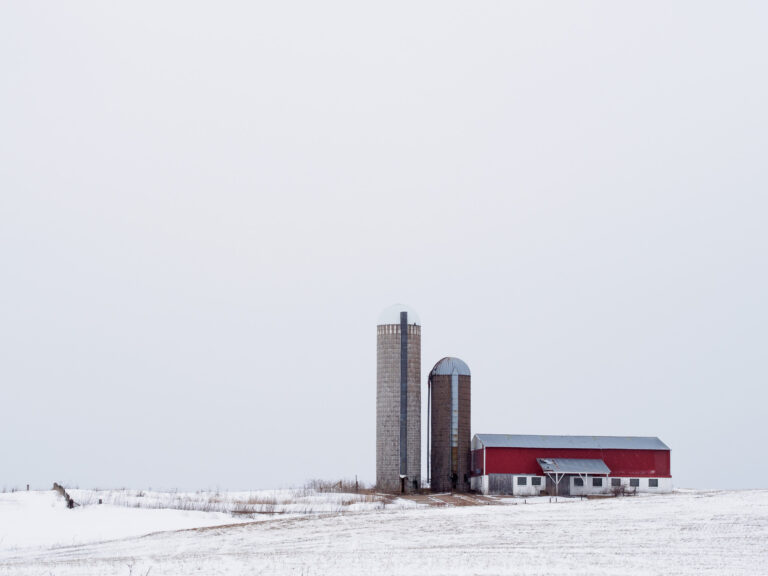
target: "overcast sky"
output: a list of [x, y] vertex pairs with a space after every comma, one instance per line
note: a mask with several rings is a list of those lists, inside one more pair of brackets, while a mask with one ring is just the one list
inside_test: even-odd
[[674, 484], [684, 487], [741, 488], [767, 486], [768, 280], [768, 5], [764, 2], [187, 2], [39, 2], [18, 0], [0, 4], [0, 486], [48, 487], [55, 480], [82, 487], [253, 488], [299, 485], [310, 477], [375, 479], [376, 320], [381, 310], [396, 301], [411, 305], [422, 317], [422, 390], [431, 366], [445, 355], [458, 355], [473, 369], [472, 433], [657, 435], [671, 447]]

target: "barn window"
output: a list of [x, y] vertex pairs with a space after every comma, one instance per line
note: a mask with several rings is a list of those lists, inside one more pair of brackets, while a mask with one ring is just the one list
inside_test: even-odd
[[583, 479], [581, 478], [574, 478], [574, 486], [583, 486], [584, 484]]
[[517, 478], [517, 484], [522, 486], [527, 485], [527, 477], [522, 477], [522, 476]]
[[631, 478], [629, 483], [630, 487], [639, 487], [639, 479], [637, 478]]
[[611, 486], [616, 487], [620, 487], [621, 485], [621, 479], [619, 478], [612, 478], [611, 481]]
[[603, 483], [603, 479], [601, 478], [594, 478], [593, 477], [592, 482], [593, 487], [602, 487]]
[[649, 487], [653, 487], [654, 488], [658, 487], [658, 479], [655, 479], [651, 478], [653, 479], [649, 479], [648, 483]]
[[531, 484], [536, 486], [540, 486], [541, 484], [541, 478], [539, 477], [532, 477], [531, 480]]

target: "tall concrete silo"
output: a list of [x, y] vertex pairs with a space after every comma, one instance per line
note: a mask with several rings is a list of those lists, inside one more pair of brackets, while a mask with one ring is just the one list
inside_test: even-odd
[[404, 305], [397, 304], [384, 310], [380, 316], [377, 328], [377, 422], [376, 483], [378, 489], [393, 492], [412, 492], [421, 486], [421, 398], [420, 381], [421, 359], [421, 331], [420, 320], [413, 310]]
[[471, 456], [471, 376], [469, 368], [462, 360], [452, 357], [445, 357], [436, 364], [429, 375], [428, 388], [428, 411], [430, 420], [428, 445], [431, 486], [432, 490], [439, 492], [452, 491], [467, 492], [470, 488]]

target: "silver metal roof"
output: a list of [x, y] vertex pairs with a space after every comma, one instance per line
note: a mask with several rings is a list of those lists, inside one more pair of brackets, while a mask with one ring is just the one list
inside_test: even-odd
[[610, 470], [602, 459], [577, 459], [555, 458], [536, 458], [544, 473], [584, 474], [605, 475], [610, 474]]
[[387, 325], [400, 324], [400, 312], [408, 312], [408, 324], [411, 325], [415, 324], [421, 326], [421, 322], [417, 313], [410, 307], [404, 304], [397, 303], [390, 306], [383, 310], [379, 316], [377, 325]]
[[567, 449], [620, 449], [643, 450], [669, 450], [671, 449], [657, 437], [590, 436], [523, 435], [485, 434], [476, 434], [475, 437], [484, 447], [536, 448]]
[[452, 375], [456, 370], [459, 375], [463, 375], [470, 376], [471, 374], [468, 365], [459, 358], [451, 357], [445, 357], [439, 361], [438, 361], [430, 373], [430, 375]]

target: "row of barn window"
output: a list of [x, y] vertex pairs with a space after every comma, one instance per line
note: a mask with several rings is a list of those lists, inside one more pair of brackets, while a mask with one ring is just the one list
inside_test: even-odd
[[[600, 477], [592, 477], [592, 487], [602, 487], [604, 478]], [[629, 478], [629, 487], [640, 487], [640, 478]], [[517, 476], [517, 485], [523, 486], [527, 485], [528, 477], [524, 476]], [[531, 485], [538, 486], [542, 484], [542, 477], [534, 476], [530, 478], [531, 480]], [[648, 478], [648, 488], [654, 488], [658, 487], [658, 479], [654, 478]], [[584, 479], [580, 477], [573, 477], [574, 486], [584, 486]], [[621, 487], [621, 478], [610, 478], [612, 487]]]

